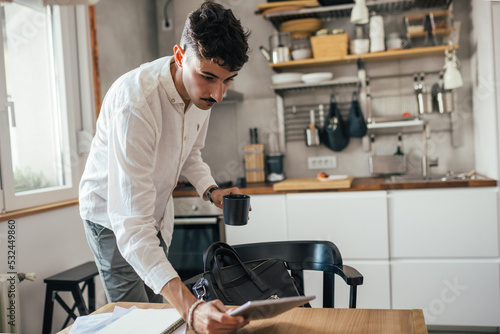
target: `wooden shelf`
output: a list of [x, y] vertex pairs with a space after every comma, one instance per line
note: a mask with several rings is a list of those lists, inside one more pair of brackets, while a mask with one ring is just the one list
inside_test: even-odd
[[441, 36], [445, 36], [449, 35], [453, 32], [454, 28], [438, 28], [433, 30], [430, 32], [426, 31], [420, 32], [408, 33], [405, 35], [409, 38], [412, 38], [425, 37], [429, 35]]
[[[352, 2], [348, 4], [327, 6], [310, 7], [302, 9], [296, 10], [272, 12], [265, 16], [274, 26], [277, 30], [282, 23], [289, 20], [315, 17], [326, 21], [346, 18], [350, 17], [352, 9], [354, 5]], [[381, 15], [391, 15], [416, 8], [421, 9], [429, 8], [444, 9], [449, 8], [450, 0], [368, 0], [366, 4], [370, 12], [374, 11]], [[259, 8], [256, 13], [260, 13], [262, 8]], [[281, 0], [280, 4], [283, 5]]]
[[[357, 59], [362, 59], [366, 62], [375, 61], [382, 61], [403, 59], [420, 57], [437, 56], [444, 56], [444, 52], [450, 47], [447, 45], [441, 45], [443, 46], [424, 47], [420, 47], [408, 49], [400, 49], [377, 52], [358, 55], [348, 55], [341, 59], [330, 59], [326, 58], [322, 59], [313, 59], [315, 58], [301, 60], [278, 63], [276, 64], [271, 63], [268, 65], [277, 70], [286, 70], [291, 68], [319, 66], [336, 65], [351, 63], [355, 63]], [[458, 45], [454, 45], [453, 48], [458, 50]]]

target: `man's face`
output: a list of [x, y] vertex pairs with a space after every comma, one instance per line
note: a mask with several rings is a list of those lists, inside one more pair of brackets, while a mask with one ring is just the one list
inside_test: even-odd
[[208, 110], [216, 103], [221, 102], [225, 93], [238, 73], [238, 71], [231, 72], [227, 69], [218, 65], [215, 61], [197, 58], [194, 52], [188, 50], [184, 55], [182, 66], [182, 79], [185, 91], [189, 98], [195, 106], [203, 110]]

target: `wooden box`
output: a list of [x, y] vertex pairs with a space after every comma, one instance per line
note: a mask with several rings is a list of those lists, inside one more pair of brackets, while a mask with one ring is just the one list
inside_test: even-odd
[[311, 43], [313, 55], [313, 58], [318, 59], [330, 59], [328, 60], [343, 59], [348, 53], [348, 34], [338, 34], [322, 36], [311, 36]]
[[264, 144], [252, 144], [250, 145], [245, 145], [244, 149], [245, 153], [245, 160], [246, 180], [248, 183], [263, 182], [265, 181], [265, 176], [264, 153]]

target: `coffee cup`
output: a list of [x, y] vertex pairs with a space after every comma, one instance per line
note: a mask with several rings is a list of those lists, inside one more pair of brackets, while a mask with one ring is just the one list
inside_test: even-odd
[[250, 196], [242, 194], [229, 194], [223, 196], [223, 211], [224, 221], [226, 225], [239, 226], [246, 225], [248, 222], [248, 217], [250, 206]]

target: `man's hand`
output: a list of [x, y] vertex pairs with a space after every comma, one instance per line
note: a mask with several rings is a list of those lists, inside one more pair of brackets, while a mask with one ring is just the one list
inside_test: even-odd
[[211, 199], [214, 205], [218, 207], [218, 208], [222, 208], [223, 206], [223, 197], [224, 195], [233, 194], [242, 194], [238, 187], [234, 187], [233, 188], [219, 189], [213, 191], [211, 195]]
[[[227, 333], [233, 333], [238, 329], [250, 323], [241, 316], [231, 316], [227, 314], [227, 310], [220, 300], [210, 302], [198, 304], [192, 313], [192, 325], [198, 334]], [[172, 305], [177, 309], [185, 321], [188, 322], [188, 317], [190, 308], [197, 300], [178, 277], [171, 280], [162, 288], [161, 293], [167, 300]]]
[[249, 321], [240, 316], [231, 316], [227, 314], [227, 310], [220, 300], [217, 300], [201, 304], [193, 311], [193, 326], [197, 333], [233, 333], [240, 328], [248, 324]]
[[[213, 204], [219, 208], [223, 209], [223, 197], [224, 195], [233, 194], [242, 194], [242, 193], [239, 188], [235, 187], [231, 188], [214, 190], [211, 195], [211, 197]], [[252, 211], [251, 205], [249, 211]]]

